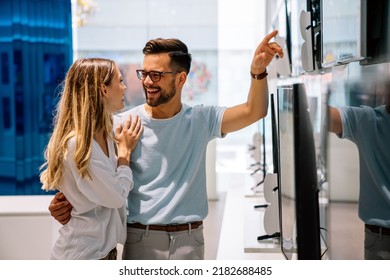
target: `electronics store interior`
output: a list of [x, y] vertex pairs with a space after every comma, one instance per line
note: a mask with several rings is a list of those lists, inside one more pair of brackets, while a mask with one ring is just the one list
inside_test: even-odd
[[[134, 71], [142, 66], [144, 43], [153, 38], [179, 38], [186, 43], [192, 56], [191, 69], [182, 93], [182, 101], [191, 106], [200, 104], [230, 107], [246, 101], [251, 79], [249, 71], [254, 52], [264, 36], [276, 29], [279, 33], [272, 39], [283, 48], [283, 57], [276, 55], [267, 67], [269, 102], [266, 117], [240, 130], [209, 142], [205, 158], [206, 168], [208, 213], [204, 221], [205, 260], [363, 260], [365, 223], [359, 201], [362, 197], [360, 171], [362, 161], [356, 144], [330, 130], [331, 107], [341, 108], [346, 106], [375, 108], [384, 104], [389, 97], [390, 73], [390, 8], [388, 0], [240, 0], [190, 0], [186, 1], [168, 0], [38, 0], [2, 0], [0, 4], [0, 113], [0, 260], [48, 260], [62, 225], [52, 217], [48, 208], [55, 194], [42, 190], [39, 176], [44, 159], [44, 151], [53, 127], [53, 114], [58, 98], [59, 85], [67, 70], [76, 59], [84, 57], [109, 57], [117, 62], [127, 88], [124, 98], [125, 108], [132, 108], [145, 102], [144, 90]], [[123, 245], [117, 244], [118, 251], [123, 250]]]

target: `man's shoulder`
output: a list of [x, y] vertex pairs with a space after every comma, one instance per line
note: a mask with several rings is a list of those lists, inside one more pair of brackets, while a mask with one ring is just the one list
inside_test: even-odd
[[344, 110], [346, 110], [346, 113], [353, 114], [357, 116], [368, 118], [372, 117], [376, 117], [377, 118], [387, 114], [385, 113], [387, 113], [385, 105], [381, 105], [376, 107], [366, 106], [367, 105], [362, 105], [358, 107], [348, 107]]
[[183, 103], [183, 110], [185, 111], [202, 112], [216, 111], [223, 110], [224, 108], [224, 107], [213, 105], [209, 105], [199, 104], [192, 106], [188, 105]]
[[369, 106], [362, 105], [360, 106], [347, 106], [340, 108], [341, 112], [347, 116], [347, 118], [349, 118], [353, 116], [358, 119], [364, 116], [375, 114], [375, 112], [376, 108], [369, 107]]
[[373, 124], [387, 123], [390, 118], [387, 112], [385, 106], [373, 107], [362, 105], [358, 107], [352, 106], [347, 106], [341, 109], [343, 123], [343, 127], [347, 125], [356, 127], [356, 129], [366, 133], [368, 128], [377, 127]]
[[134, 107], [128, 109], [122, 112], [121, 114], [126, 114], [127, 112], [127, 114], [139, 111], [144, 108], [144, 104], [140, 104], [142, 105], [138, 105]]
[[187, 105], [183, 104], [182, 110], [183, 114], [188, 116], [191, 115], [193, 119], [193, 117], [198, 117], [202, 116], [204, 118], [208, 119], [213, 116], [217, 117], [227, 108], [223, 107], [214, 105], [208, 105], [200, 104], [192, 106]]
[[114, 115], [113, 119], [115, 128], [118, 123], [123, 123], [126, 118], [130, 115], [139, 115], [140, 110], [143, 108], [143, 105], [138, 105], [138, 106], [131, 108], [119, 113], [115, 114]]
[[117, 117], [126, 117], [131, 114], [133, 115], [141, 111], [144, 106], [144, 104], [140, 104], [142, 105], [139, 105], [135, 107], [130, 108], [115, 115]]

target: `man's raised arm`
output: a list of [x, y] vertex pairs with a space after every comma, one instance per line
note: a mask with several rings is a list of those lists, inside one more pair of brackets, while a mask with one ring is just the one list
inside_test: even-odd
[[268, 89], [266, 68], [270, 63], [276, 54], [281, 57], [283, 57], [283, 50], [277, 43], [269, 41], [279, 32], [276, 30], [266, 35], [255, 51], [250, 70], [250, 74], [248, 70], [248, 77], [251, 77], [251, 83], [247, 101], [242, 104], [228, 108], [224, 113], [221, 132], [224, 134], [241, 129], [257, 121], [266, 116], [268, 108]]

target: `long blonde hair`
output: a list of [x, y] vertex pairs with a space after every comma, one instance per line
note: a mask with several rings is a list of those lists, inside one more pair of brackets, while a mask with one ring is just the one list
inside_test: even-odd
[[101, 89], [102, 85], [109, 85], [114, 75], [116, 67], [115, 62], [109, 59], [97, 58], [87, 58], [85, 59], [79, 59], [73, 63], [68, 72], [63, 83], [63, 88], [60, 100], [56, 107], [54, 119], [54, 129], [47, 146], [44, 154], [46, 162], [40, 168], [45, 169], [40, 175], [40, 180], [43, 185], [41, 189], [48, 190], [52, 190], [61, 189], [60, 183], [63, 172], [63, 162], [66, 156], [67, 150], [67, 142], [72, 137], [76, 138], [74, 161], [81, 177], [90, 176], [88, 172], [88, 166], [91, 158], [92, 142], [93, 136], [102, 129], [109, 138], [112, 134], [112, 115], [107, 112]]

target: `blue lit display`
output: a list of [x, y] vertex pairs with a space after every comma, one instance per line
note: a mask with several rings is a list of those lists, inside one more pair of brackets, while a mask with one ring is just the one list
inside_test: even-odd
[[40, 167], [43, 162], [43, 152], [48, 140], [52, 125], [52, 113], [58, 98], [58, 87], [72, 61], [72, 45], [71, 0], [0, 0], [0, 7], [0, 140], [0, 195], [29, 195], [46, 194], [41, 188], [39, 180]]

